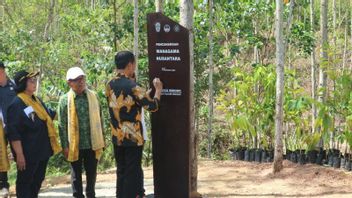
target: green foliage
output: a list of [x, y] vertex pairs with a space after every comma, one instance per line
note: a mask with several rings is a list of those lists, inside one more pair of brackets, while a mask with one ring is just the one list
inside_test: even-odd
[[292, 25], [289, 40], [290, 44], [291, 44], [296, 47], [297, 47], [301, 54], [306, 56], [311, 54], [313, 49], [315, 48], [315, 41], [314, 34], [310, 29], [311, 27], [303, 23], [299, 22]]
[[315, 133], [311, 135], [306, 135], [306, 136], [304, 141], [307, 147], [306, 151], [311, 151], [315, 149], [317, 145], [321, 138], [321, 134], [319, 133]]
[[[228, 86], [230, 91], [221, 92], [217, 100], [219, 104], [218, 109], [226, 113], [226, 119], [232, 123], [231, 127], [235, 136], [243, 138], [241, 142], [245, 143], [249, 146], [257, 148], [256, 142], [251, 140], [258, 136], [263, 137], [259, 142], [260, 147], [264, 146], [267, 148], [272, 146], [274, 121], [273, 117], [274, 113], [275, 97], [275, 76], [273, 64], [266, 66], [258, 66], [249, 71], [242, 71], [238, 66], [232, 70], [235, 77], [234, 81], [229, 82]], [[244, 147], [245, 145], [238, 145]]]
[[[72, 2], [69, 3], [59, 9], [55, 10], [55, 16], [48, 31], [48, 35], [47, 39], [43, 38], [44, 32], [44, 28], [47, 22], [47, 17], [46, 7], [40, 7], [41, 0], [35, 3], [27, 1], [22, 4], [23, 8], [26, 7], [25, 11], [16, 9], [12, 10], [12, 17], [16, 19], [16, 23], [5, 23], [4, 31], [0, 32], [0, 59], [5, 61], [9, 75], [11, 76], [20, 69], [37, 70], [41, 69], [40, 95], [51, 109], [56, 109], [59, 97], [68, 90], [65, 78], [66, 72], [69, 67], [76, 66], [82, 66], [87, 74], [87, 82], [89, 87], [97, 92], [102, 106], [104, 121], [104, 134], [107, 145], [105, 149], [99, 165], [99, 171], [116, 165], [113, 156], [113, 151], [111, 143], [111, 133], [109, 128], [107, 106], [104, 92], [106, 83], [108, 79], [113, 73], [113, 34], [111, 17], [112, 11], [109, 7], [103, 6], [98, 6], [94, 9]], [[69, 170], [69, 163], [64, 160], [63, 156], [59, 154], [50, 159], [48, 167], [48, 175], [68, 174]], [[124, 32], [123, 42], [129, 43], [128, 46], [118, 46], [118, 50], [132, 47], [130, 43], [125, 41], [131, 37], [126, 36], [134, 31]], [[128, 7], [122, 10], [128, 16]], [[10, 10], [12, 5], [8, 5]], [[127, 26], [131, 23], [125, 23]], [[129, 28], [123, 28], [125, 31]]]
[[[55, 109], [60, 96], [69, 90], [64, 77], [67, 69], [72, 66], [82, 66], [86, 72], [89, 87], [97, 91], [103, 110], [105, 139], [108, 144], [100, 163], [99, 171], [115, 165], [112, 156], [111, 138], [106, 101], [104, 95], [104, 86], [108, 79], [114, 75], [114, 67], [113, 58], [115, 51], [131, 50], [133, 46], [133, 5], [122, 0], [117, 0], [116, 22], [114, 16], [113, 1], [97, 1], [94, 10], [88, 1], [56, 0], [52, 22], [48, 21], [50, 3], [44, 0], [30, 1], [5, 1], [8, 12], [4, 15], [0, 33], [0, 59], [5, 61], [10, 76], [20, 69], [41, 70], [41, 85], [39, 94], [50, 107]], [[275, 61], [274, 17], [275, 1], [219, 0], [214, 2], [213, 53], [214, 66], [213, 87], [216, 100], [215, 122], [211, 139], [213, 146], [212, 156], [217, 159], [228, 159], [227, 149], [237, 146], [273, 148], [276, 82]], [[309, 1], [297, 0], [291, 29], [287, 33], [293, 70], [285, 70], [284, 120], [289, 126], [285, 136], [286, 146], [292, 148], [312, 148], [318, 136], [327, 142], [331, 133], [336, 131], [341, 134], [340, 139], [348, 142], [351, 130], [352, 100], [352, 80], [349, 72], [337, 70], [335, 67], [341, 63], [341, 57], [333, 55], [340, 47], [329, 48], [329, 60], [321, 60], [319, 66], [327, 71], [328, 77], [335, 82], [334, 89], [325, 89], [329, 94], [325, 102], [317, 102], [310, 98], [307, 87], [308, 59], [295, 64], [296, 59], [307, 58], [315, 47], [316, 41], [316, 32], [312, 32], [308, 18], [309, 8]], [[206, 152], [208, 139], [207, 135], [209, 82], [209, 17], [207, 1], [196, 0], [194, 16], [194, 77], [195, 87], [194, 91], [197, 129], [200, 135], [200, 154], [204, 156]], [[138, 83], [148, 85], [148, 64], [146, 15], [155, 10], [154, 0], [140, 0], [139, 5], [139, 42]], [[67, 164], [59, 154], [51, 159], [48, 173], [55, 174], [59, 172], [65, 173], [69, 170]], [[176, 21], [179, 21], [179, 1], [171, 1], [164, 4], [164, 14]], [[145, 147], [143, 156], [144, 164], [149, 165], [152, 161], [150, 141]], [[315, 127], [310, 125], [311, 116], [310, 109], [314, 103], [319, 109]], [[319, 10], [316, 11], [314, 29], [318, 27]], [[321, 133], [312, 135], [310, 133], [312, 127], [318, 128]], [[349, 10], [349, 6], [341, 6], [341, 16]], [[289, 8], [287, 3], [284, 12], [285, 21], [288, 17]], [[254, 58], [254, 47], [258, 52], [258, 57]], [[341, 20], [340, 26], [345, 25], [347, 20]], [[335, 126], [337, 119], [342, 126]], [[341, 30], [337, 35], [342, 38]]]
[[352, 145], [352, 132], [350, 131], [344, 131], [339, 137], [339, 138], [341, 141], [342, 142], [346, 142], [351, 149]]
[[[333, 140], [338, 141], [349, 144], [349, 138], [351, 131], [351, 126], [352, 105], [351, 101], [352, 83], [352, 78], [349, 72], [344, 71], [339, 75], [339, 71], [334, 71], [335, 75], [341, 76], [335, 80], [335, 87], [325, 101], [321, 102], [315, 102], [319, 109], [318, 116], [316, 123], [316, 128], [320, 129], [322, 137], [325, 143], [326, 148], [331, 146], [330, 144], [329, 146], [331, 134], [335, 135]], [[336, 125], [335, 119], [338, 119], [340, 124]]]
[[[223, 127], [220, 122], [215, 122], [214, 124], [212, 136], [211, 140], [212, 148], [212, 152], [211, 157], [212, 159], [221, 160], [227, 160], [231, 159], [231, 157], [229, 153], [229, 149], [234, 147], [235, 138], [233, 133], [227, 128]], [[208, 147], [207, 141], [201, 141], [199, 147], [199, 151], [201, 156], [206, 156]], [[206, 134], [202, 134], [205, 136], [200, 138], [202, 138], [206, 139]], [[206, 125], [205, 124], [202, 128], [204, 127], [205, 128], [200, 130], [205, 130]]]

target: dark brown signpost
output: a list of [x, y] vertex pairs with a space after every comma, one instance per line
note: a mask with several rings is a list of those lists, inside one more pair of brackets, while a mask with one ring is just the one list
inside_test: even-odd
[[189, 31], [177, 23], [160, 13], [153, 13], [148, 15], [148, 43], [149, 65], [149, 77], [151, 81], [156, 77], [160, 78], [164, 85], [162, 93], [160, 108], [158, 112], [152, 114], [152, 134], [153, 156], [154, 182], [154, 196], [160, 198], [188, 198], [190, 194], [190, 94], [190, 65], [189, 42]]

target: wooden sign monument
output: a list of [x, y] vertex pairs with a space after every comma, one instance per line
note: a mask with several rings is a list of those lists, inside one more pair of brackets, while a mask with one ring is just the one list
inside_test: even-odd
[[154, 196], [158, 198], [188, 198], [190, 194], [190, 94], [190, 63], [189, 40], [189, 31], [179, 24], [160, 13], [153, 13], [148, 15], [148, 44], [149, 66], [149, 74], [150, 84], [155, 77], [159, 77], [163, 83], [163, 87], [159, 111], [152, 114], [152, 134], [153, 156], [154, 184]]

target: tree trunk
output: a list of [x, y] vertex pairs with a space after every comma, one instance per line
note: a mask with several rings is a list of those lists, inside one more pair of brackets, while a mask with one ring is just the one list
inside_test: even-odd
[[117, 15], [118, 11], [121, 7], [121, 6], [125, 5], [127, 0], [123, 0], [117, 7], [117, 0], [113, 0], [113, 10], [114, 28], [113, 27], [114, 35], [113, 39], [114, 45], [114, 50], [116, 53], [118, 44], [117, 35], [117, 26], [119, 22], [118, 21]]
[[[253, 53], [253, 64], [259, 64], [259, 50], [257, 44], [254, 46]], [[261, 131], [259, 129], [256, 134], [252, 139], [254, 147], [252, 148], [259, 148], [259, 143], [260, 135]], [[254, 33], [255, 36], [258, 36], [258, 19], [256, 16], [253, 21]], [[254, 92], [260, 95], [260, 90], [259, 85], [260, 84], [256, 83], [254, 85]], [[259, 0], [256, 0], [255, 3], [258, 4], [259, 4]]]
[[[336, 62], [337, 58], [337, 26], [337, 11], [338, 13], [337, 6], [337, 0], [333, 0], [333, 5], [332, 3], [333, 9], [332, 8], [333, 18], [333, 61], [333, 68], [337, 69], [338, 71], [339, 67], [339, 63]], [[333, 80], [333, 90], [335, 87], [335, 83]]]
[[347, 59], [347, 55], [348, 39], [348, 22], [346, 21], [347, 23], [345, 25], [344, 41], [343, 59], [342, 71], [344, 71], [346, 67]]
[[[316, 69], [317, 71], [316, 64], [316, 60], [315, 47], [313, 47], [311, 54], [311, 93], [313, 100], [316, 100], [316, 89], [317, 85], [316, 78]], [[311, 31], [314, 32], [315, 32], [314, 23], [314, 0], [310, 0], [310, 17]], [[317, 115], [317, 112], [315, 103], [312, 103], [312, 133], [315, 133], [315, 123]]]
[[[325, 102], [326, 96], [327, 90], [326, 92], [327, 86], [327, 80], [326, 67], [328, 59], [328, 23], [327, 19], [328, 11], [328, 1], [326, 0], [322, 0], [321, 3], [321, 13], [320, 17], [321, 23], [320, 29], [321, 33], [321, 52], [320, 56], [321, 61], [319, 69], [319, 89], [318, 101], [321, 102]], [[324, 143], [322, 137], [319, 143], [319, 147], [323, 147]]]
[[[295, 5], [295, 0], [290, 0], [289, 11], [288, 19], [287, 23], [286, 32], [285, 31], [286, 35], [289, 35], [291, 30], [293, 18], [293, 14]], [[287, 48], [288, 42], [284, 42], [285, 46], [285, 50], [287, 50]]]
[[[50, 0], [50, 5], [49, 9], [47, 22], [44, 29], [43, 38], [44, 42], [48, 42], [49, 40], [49, 31], [53, 22], [54, 14], [54, 10], [56, 2], [56, 0]], [[38, 77], [36, 93], [36, 95], [39, 95], [41, 88], [41, 84], [42, 78], [44, 74], [43, 68], [43, 64], [41, 60], [40, 63], [40, 74]], [[38, 59], [42, 60], [43, 56], [42, 54], [41, 57]], [[43, 50], [41, 50], [41, 55], [43, 52]]]
[[[255, 45], [254, 48], [253, 54], [253, 58], [254, 64], [258, 64], [259, 62], [259, 51], [257, 45]], [[253, 21], [254, 33], [255, 36], [257, 36], [258, 32], [258, 22], [257, 20], [259, 19], [255, 18]], [[256, 0], [256, 4], [259, 4], [259, 0]]]
[[45, 26], [43, 35], [43, 39], [46, 43], [48, 40], [49, 30], [53, 21], [54, 10], [55, 6], [56, 0], [50, 0], [50, 5], [49, 9], [47, 22]]
[[341, 18], [341, 4], [342, 6], [341, 0], [339, 0], [339, 4], [338, 13], [338, 17]]
[[113, 16], [114, 20], [114, 35], [113, 39], [114, 45], [114, 51], [117, 52], [117, 13], [116, 0], [114, 0], [113, 3], [113, 8], [114, 18]]
[[194, 10], [193, 0], [180, 0], [180, 23], [186, 28], [190, 31], [189, 37], [190, 57], [190, 114], [191, 112], [190, 119], [191, 126], [190, 137], [190, 146], [191, 176], [191, 192], [194, 197], [197, 193], [197, 184], [198, 166], [197, 168], [198, 161], [197, 157], [198, 153], [198, 133], [195, 129], [195, 120], [194, 115], [195, 117], [194, 94], [194, 47], [193, 28], [194, 18], [193, 20]]
[[277, 75], [276, 82], [276, 104], [275, 127], [275, 148], [273, 168], [273, 172], [276, 173], [281, 171], [283, 167], [283, 144], [282, 140], [283, 122], [283, 104], [284, 82], [284, 72], [285, 50], [285, 45], [283, 35], [283, 0], [276, 0], [276, 28], [275, 32], [276, 42], [276, 65], [277, 63], [276, 70]]
[[212, 142], [212, 137], [211, 139], [212, 132], [213, 112], [213, 65], [213, 18], [213, 0], [209, 0], [209, 47], [209, 102], [208, 106], [209, 110], [208, 123], [208, 158], [211, 158]]
[[0, 30], [1, 32], [4, 31], [4, 26], [5, 22], [4, 21], [5, 19], [4, 14], [5, 10], [4, 6], [5, 6], [3, 1], [5, 0], [0, 0]]
[[328, 20], [327, 22], [328, 5], [327, 0], [322, 0], [321, 3], [321, 14], [320, 18], [321, 22], [321, 30], [320, 28], [322, 40], [321, 41], [321, 59], [322, 61], [319, 68], [319, 92], [320, 90], [319, 97], [319, 101], [321, 102], [325, 101], [326, 95], [327, 76], [325, 66], [327, 64], [328, 58]]
[[10, 10], [9, 9], [5, 1], [3, 0], [2, 4], [3, 6], [4, 11], [10, 20], [11, 20], [12, 24], [13, 25], [17, 28], [15, 29], [19, 29], [19, 28], [16, 21], [14, 19], [12, 15], [12, 11]]
[[[351, 12], [350, 13], [350, 37], [351, 35], [350, 40], [351, 44], [352, 42], [352, 10], [350, 7]], [[350, 63], [350, 71], [352, 71], [352, 54], [351, 52]], [[352, 4], [350, 4], [351, 6], [352, 8]]]
[[334, 59], [336, 59], [336, 51], [337, 35], [336, 33], [337, 29], [336, 31], [337, 25], [337, 13], [336, 0], [333, 0], [333, 10], [332, 8], [333, 16], [333, 36], [334, 52]]
[[162, 14], [163, 10], [163, 0], [155, 0], [156, 12], [161, 12]]
[[[289, 11], [286, 30], [285, 36], [286, 34], [287, 38], [289, 38], [291, 31], [292, 24], [293, 20], [293, 13], [295, 5], [295, 0], [291, 0], [290, 3], [289, 7]], [[291, 46], [287, 39], [285, 43], [284, 41], [285, 47], [285, 54], [287, 54], [288, 58], [288, 68], [289, 70], [293, 69], [291, 57]], [[293, 88], [294, 85], [293, 81], [289, 86]]]
[[134, 35], [133, 48], [133, 52], [135, 56], [135, 60], [136, 66], [135, 74], [136, 80], [138, 77], [138, 59], [139, 55], [138, 46], [138, 34], [139, 30], [138, 25], [138, 12], [139, 14], [138, 5], [138, 0], [134, 0]]
[[96, 3], [95, 0], [91, 0], [91, 9], [93, 9], [94, 11]]

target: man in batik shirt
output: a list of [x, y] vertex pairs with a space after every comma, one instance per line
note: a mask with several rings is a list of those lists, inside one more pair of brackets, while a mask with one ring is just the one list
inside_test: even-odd
[[120, 198], [128, 198], [143, 197], [141, 190], [143, 188], [141, 160], [144, 141], [143, 136], [143, 130], [141, 120], [142, 112], [142, 108], [152, 112], [158, 111], [162, 87], [160, 79], [156, 78], [152, 81], [155, 88], [155, 93], [153, 98], [149, 95], [150, 91], [146, 92], [143, 88], [139, 87], [131, 77], [133, 76], [136, 67], [134, 55], [128, 51], [123, 51], [116, 54], [115, 58], [115, 62], [117, 70], [117, 76], [110, 80], [106, 87], [106, 94], [109, 105], [109, 112], [111, 117], [112, 139], [114, 146], [114, 154], [117, 166], [117, 182], [116, 187], [117, 189], [116, 196]]

